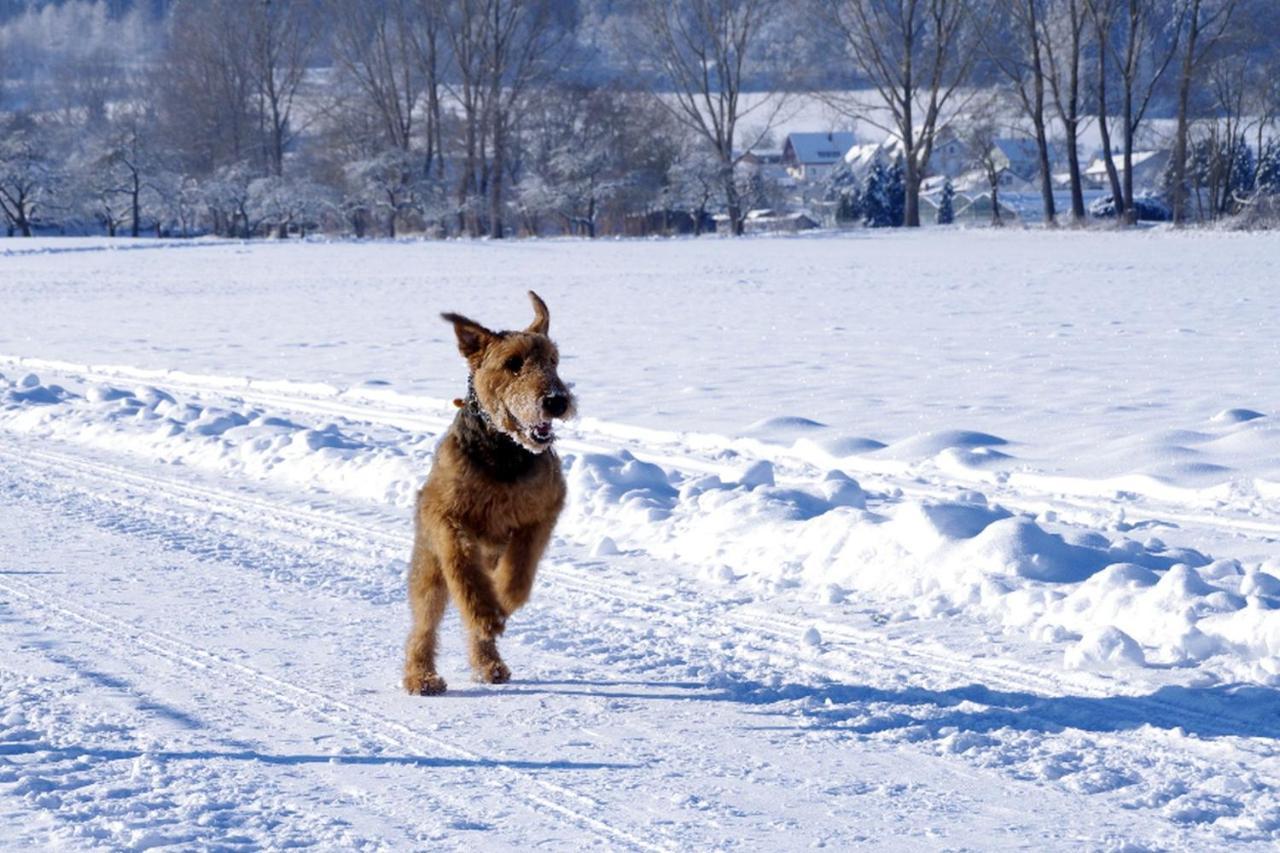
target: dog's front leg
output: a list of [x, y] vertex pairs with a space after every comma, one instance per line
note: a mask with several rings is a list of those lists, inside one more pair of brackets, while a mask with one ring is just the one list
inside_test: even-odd
[[454, 527], [441, 544], [441, 561], [448, 589], [458, 608], [470, 635], [470, 661], [480, 680], [490, 683], [503, 683], [509, 680], [510, 673], [497, 652], [496, 639], [505, 629], [505, 615], [499, 604], [482, 561], [479, 545], [462, 531]]
[[527, 602], [530, 596], [539, 561], [550, 540], [555, 522], [553, 518], [545, 522], [518, 529], [512, 536], [499, 561], [495, 577], [496, 590], [502, 609], [508, 616]]
[[419, 695], [442, 694], [446, 689], [446, 682], [436, 672], [437, 629], [447, 604], [448, 594], [445, 580], [437, 558], [420, 535], [416, 539], [412, 554], [409, 581], [409, 599], [412, 615], [412, 625], [406, 645], [404, 676], [404, 686], [409, 693]]

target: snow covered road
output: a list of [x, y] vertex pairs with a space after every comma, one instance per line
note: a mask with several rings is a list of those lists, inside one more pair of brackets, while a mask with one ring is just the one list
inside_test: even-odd
[[[400, 696], [395, 685], [403, 615], [390, 518], [344, 523], [333, 507], [265, 509], [262, 496], [127, 472], [101, 461], [20, 446], [30, 478], [5, 476], [6, 536], [37, 555], [3, 573], [6, 713], [3, 736], [9, 803], [42, 819], [22, 821], [22, 842], [100, 841], [114, 845], [303, 843], [386, 846], [437, 842], [519, 847], [597, 845], [614, 848], [847, 846], [887, 839], [952, 847], [1031, 846], [1122, 838], [1159, 841], [1131, 806], [1138, 786], [1155, 799], [1172, 774], [1222, 784], [1232, 775], [1259, 787], [1259, 765], [1242, 750], [1237, 767], [1213, 767], [1230, 756], [1164, 729], [1158, 705], [1007, 691], [1020, 680], [1014, 669], [979, 686], [929, 648], [910, 654], [911, 639], [883, 637], [878, 647], [832, 638], [825, 653], [809, 653], [787, 618], [740, 614], [732, 602], [707, 603], [692, 589], [661, 590], [645, 583], [663, 568], [627, 559], [615, 581], [607, 562], [558, 548], [537, 599], [506, 644], [519, 681], [509, 687], [463, 687], [437, 703]], [[1018, 777], [1040, 763], [1054, 765], [1060, 782], [1020, 795]], [[448, 625], [446, 671], [465, 671], [456, 623]], [[1239, 801], [1199, 794], [1172, 798], [1239, 808]], [[1233, 722], [1192, 718], [1183, 722], [1219, 734]], [[1018, 807], [1026, 795], [1036, 798], [1034, 813]]]
[[[1025, 464], [1059, 442], [1030, 447], [955, 425], [883, 446], [779, 416], [734, 436], [585, 416], [560, 442], [573, 494], [529, 606], [513, 618], [502, 646], [516, 679], [505, 686], [470, 685], [456, 615], [442, 629], [446, 697], [410, 698], [398, 690], [410, 500], [449, 416], [449, 402], [385, 382], [338, 383], [224, 371], [202, 356], [110, 365], [77, 363], [68, 343], [22, 344], [0, 334], [0, 536], [0, 833], [12, 846], [579, 849], [1167, 849], [1268, 848], [1280, 841], [1279, 519], [1268, 494], [1269, 468], [1247, 465], [1269, 442], [1269, 417], [1222, 418], [1199, 431], [1248, 476], [1214, 483]], [[12, 294], [32, 300], [31, 267]], [[227, 342], [259, 347], [243, 332]]]

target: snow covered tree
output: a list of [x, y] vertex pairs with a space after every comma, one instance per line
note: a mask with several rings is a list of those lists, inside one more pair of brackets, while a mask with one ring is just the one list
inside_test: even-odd
[[421, 174], [420, 163], [412, 152], [394, 148], [372, 157], [349, 164], [345, 170], [348, 189], [345, 204], [349, 216], [362, 210], [375, 218], [381, 217], [385, 225], [385, 235], [392, 238], [397, 236], [399, 220], [415, 211], [420, 212], [418, 206]]
[[303, 237], [307, 228], [316, 224], [331, 205], [331, 194], [324, 188], [309, 180], [278, 177], [274, 175], [252, 181], [249, 186], [248, 210], [251, 218], [272, 231], [281, 239], [287, 237], [291, 227], [297, 227]]
[[255, 178], [248, 164], [242, 162], [218, 169], [213, 178], [201, 185], [201, 192], [214, 233], [222, 236], [248, 238], [256, 231], [257, 223], [251, 216], [249, 204], [250, 186]]
[[949, 177], [944, 180], [936, 216], [936, 223], [940, 225], [948, 225], [954, 223], [954, 204], [955, 190]]
[[72, 199], [73, 211], [99, 224], [110, 237], [115, 237], [120, 229], [128, 223], [131, 207], [128, 194], [118, 179], [118, 175], [104, 163], [104, 158], [98, 150], [91, 150], [75, 156], [69, 165], [67, 185], [68, 196]]
[[712, 204], [717, 199], [721, 186], [721, 165], [718, 159], [696, 142], [690, 141], [673, 163], [668, 173], [667, 204], [669, 208], [688, 212], [692, 218], [694, 235], [701, 235], [704, 225], [708, 220]]
[[42, 128], [29, 120], [13, 121], [10, 128], [0, 135], [0, 213], [4, 218], [9, 234], [17, 233], [24, 237], [31, 237], [35, 226], [39, 221], [40, 212], [51, 205], [60, 177], [49, 152], [50, 142]]
[[828, 179], [824, 196], [824, 200], [835, 203], [835, 218], [837, 223], [842, 224], [856, 223], [862, 216], [862, 188], [857, 176], [848, 164], [842, 160], [832, 171]]
[[203, 192], [198, 182], [192, 177], [168, 170], [161, 170], [154, 175], [150, 182], [152, 192], [147, 195], [147, 216], [155, 223], [158, 236], [165, 233], [174, 233], [185, 238], [198, 232], [201, 211], [205, 203]]

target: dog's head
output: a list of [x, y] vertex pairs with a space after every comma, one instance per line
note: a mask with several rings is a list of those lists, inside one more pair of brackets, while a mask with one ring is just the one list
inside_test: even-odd
[[493, 426], [533, 453], [540, 453], [555, 441], [552, 419], [567, 419], [575, 414], [575, 399], [558, 375], [559, 352], [549, 337], [549, 312], [543, 300], [530, 290], [535, 319], [524, 331], [493, 331], [459, 314], [446, 313], [441, 316], [454, 326], [459, 350], [470, 366], [472, 387], [477, 405]]

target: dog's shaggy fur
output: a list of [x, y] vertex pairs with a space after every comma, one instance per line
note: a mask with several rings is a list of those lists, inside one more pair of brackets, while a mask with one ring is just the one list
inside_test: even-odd
[[553, 449], [552, 419], [572, 417], [575, 400], [557, 374], [558, 350], [548, 336], [550, 318], [544, 301], [530, 291], [536, 319], [525, 331], [492, 331], [458, 314], [441, 315], [454, 326], [459, 349], [470, 368], [468, 395], [437, 450], [432, 470], [417, 499], [416, 532], [409, 577], [409, 598], [414, 619], [406, 647], [404, 686], [411, 694], [441, 694], [447, 686], [436, 670], [437, 628], [450, 596], [458, 607], [470, 637], [470, 659], [477, 678], [488, 683], [508, 682], [511, 673], [499, 656], [496, 642], [509, 616], [529, 599], [538, 563], [564, 503], [566, 490], [558, 456]]

